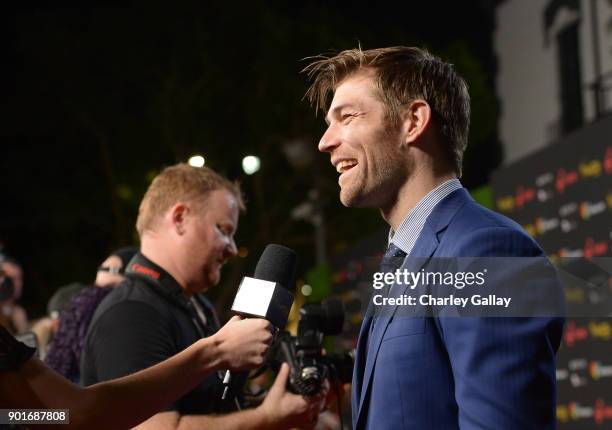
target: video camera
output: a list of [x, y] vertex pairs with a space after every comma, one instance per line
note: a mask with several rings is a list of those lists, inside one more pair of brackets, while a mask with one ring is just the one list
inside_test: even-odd
[[289, 390], [297, 394], [308, 395], [313, 395], [319, 392], [325, 379], [329, 377], [334, 382], [346, 383], [351, 381], [354, 357], [352, 352], [336, 353], [324, 355], [322, 346], [325, 335], [339, 335], [342, 331], [345, 316], [344, 307], [340, 300], [327, 300], [320, 304], [306, 304], [300, 310], [297, 336], [292, 336], [287, 332], [280, 333], [272, 346], [268, 355], [268, 360], [271, 367], [276, 368], [285, 361], [290, 365], [290, 372], [288, 386]]

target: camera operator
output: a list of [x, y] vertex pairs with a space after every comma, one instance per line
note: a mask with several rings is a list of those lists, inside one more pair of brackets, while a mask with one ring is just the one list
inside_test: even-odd
[[[241, 193], [237, 185], [208, 169], [179, 164], [166, 169], [154, 179], [141, 202], [136, 226], [141, 240], [141, 248], [126, 270], [126, 281], [111, 292], [98, 307], [91, 323], [82, 360], [82, 378], [86, 385], [128, 374], [163, 360], [195, 342], [214, 334], [218, 325], [212, 306], [201, 293], [219, 282], [221, 266], [237, 253], [233, 237], [237, 229], [239, 210], [243, 208]], [[210, 376], [166, 410], [143, 423], [140, 428], [178, 428], [269, 429], [314, 426], [322, 405], [322, 395], [309, 397], [291, 393], [286, 390], [288, 370], [284, 364], [264, 403], [253, 409], [241, 410], [241, 397], [234, 386], [230, 396], [223, 400], [222, 373]]]

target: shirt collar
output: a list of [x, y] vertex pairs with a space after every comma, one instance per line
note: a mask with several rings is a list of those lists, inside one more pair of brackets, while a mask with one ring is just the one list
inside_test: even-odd
[[388, 239], [389, 243], [393, 243], [409, 255], [427, 219], [432, 212], [436, 205], [452, 192], [462, 188], [460, 181], [456, 177], [442, 183], [428, 193], [414, 206], [401, 223], [397, 231], [390, 229]]

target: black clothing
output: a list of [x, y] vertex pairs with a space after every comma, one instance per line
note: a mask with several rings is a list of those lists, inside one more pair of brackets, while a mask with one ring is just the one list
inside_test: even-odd
[[[214, 334], [219, 327], [211, 304], [201, 295], [193, 295], [205, 315], [199, 315], [193, 303], [185, 296], [179, 284], [164, 270], [138, 252], [126, 270], [127, 279], [107, 296], [98, 307], [91, 322], [81, 361], [81, 374], [84, 385], [90, 385], [102, 381], [117, 378], [147, 368], [176, 354], [200, 339]], [[226, 401], [221, 400], [223, 389], [221, 372], [215, 372], [203, 380], [199, 386], [170, 406], [167, 410], [175, 410], [181, 414], [206, 414], [236, 411], [234, 397], [229, 395]]]
[[24, 363], [32, 357], [36, 350], [33, 348], [26, 346], [24, 343], [20, 342], [11, 335], [6, 328], [0, 325], [0, 371], [16, 370], [20, 368], [23, 363]]

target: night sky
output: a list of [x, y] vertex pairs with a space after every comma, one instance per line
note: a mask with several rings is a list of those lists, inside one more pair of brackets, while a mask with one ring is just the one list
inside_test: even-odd
[[[456, 64], [471, 86], [473, 116], [470, 149], [467, 155], [464, 185], [471, 187], [487, 184], [490, 171], [502, 161], [497, 134], [497, 106], [494, 89], [495, 65], [492, 49], [493, 13], [490, 1], [455, 2], [441, 1], [388, 3], [374, 2], [215, 2], [215, 6], [188, 1], [179, 9], [163, 1], [115, 3], [83, 8], [18, 6], [4, 12], [2, 79], [2, 201], [0, 205], [0, 236], [5, 252], [17, 258], [25, 268], [25, 288], [22, 302], [31, 315], [40, 316], [53, 290], [72, 281], [91, 282], [98, 264], [114, 248], [137, 241], [133, 229], [138, 203], [151, 178], [165, 166], [184, 161], [195, 152], [205, 155], [208, 166], [242, 183], [249, 203], [237, 236], [238, 244], [249, 250], [249, 256], [228, 266], [224, 283], [230, 284], [252, 267], [266, 243], [281, 242], [299, 251], [301, 273], [314, 265], [313, 226], [290, 218], [290, 210], [305, 200], [310, 190], [317, 189], [325, 211], [329, 255], [350, 246], [357, 237], [385, 226], [376, 211], [348, 210], [338, 203], [336, 176], [326, 155], [315, 152], [324, 124], [302, 98], [308, 82], [299, 72], [307, 63], [302, 58], [352, 48], [360, 42], [364, 49], [395, 45], [420, 45]], [[250, 153], [262, 158], [262, 170], [250, 177], [243, 176], [239, 160]], [[300, 166], [286, 157], [286, 146], [301, 141], [306, 153]]]

